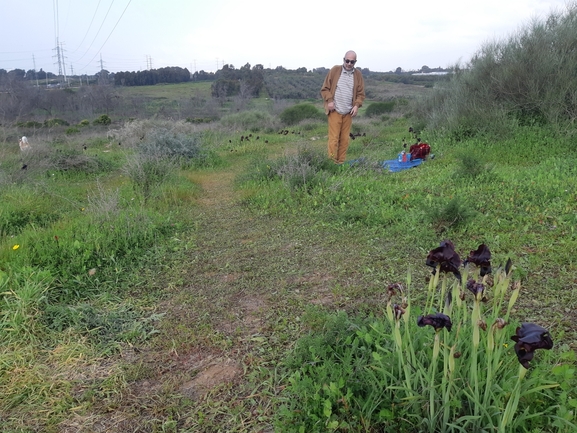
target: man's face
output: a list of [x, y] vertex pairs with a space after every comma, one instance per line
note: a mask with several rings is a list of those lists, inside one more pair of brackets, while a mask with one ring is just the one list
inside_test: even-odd
[[356, 62], [356, 55], [352, 54], [347, 54], [344, 59], [343, 61], [343, 65], [345, 69], [345, 70], [349, 71], [353, 70]]

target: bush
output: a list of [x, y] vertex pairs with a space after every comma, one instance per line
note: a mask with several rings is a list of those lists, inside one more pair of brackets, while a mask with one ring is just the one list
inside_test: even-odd
[[80, 131], [78, 127], [70, 127], [64, 132], [68, 135], [76, 134], [80, 132]]
[[286, 125], [294, 125], [306, 119], [318, 120], [326, 118], [325, 117], [324, 113], [314, 106], [314, 105], [306, 103], [307, 104], [298, 104], [293, 106], [286, 109], [280, 114], [280, 118], [282, 122]]
[[486, 133], [502, 136], [510, 130], [510, 124], [537, 125], [553, 124], [573, 129], [572, 123], [577, 115], [577, 102], [574, 92], [566, 89], [577, 89], [577, 78], [570, 65], [577, 65], [577, 52], [574, 47], [577, 39], [577, 4], [571, 4], [562, 12], [553, 12], [545, 19], [535, 19], [507, 39], [485, 43], [473, 56], [468, 64], [453, 66], [454, 72], [448, 82], [439, 82], [431, 96], [415, 105], [415, 115], [426, 120], [428, 128], [442, 127], [450, 131], [465, 127], [457, 134]]
[[58, 152], [53, 153], [48, 157], [50, 162], [50, 167], [64, 173], [93, 174], [107, 172], [113, 169], [113, 164], [100, 156], [92, 156], [74, 149], [64, 149]]
[[17, 122], [16, 125], [17, 127], [28, 128], [39, 128], [43, 126], [43, 124], [39, 122], [33, 121], [28, 121], [24, 122]]
[[93, 124], [98, 125], [108, 125], [112, 122], [110, 117], [107, 114], [103, 114], [93, 121]]
[[391, 113], [394, 109], [396, 104], [395, 101], [389, 101], [385, 102], [377, 102], [369, 104], [365, 112], [368, 117], [376, 117], [382, 115], [386, 113]]
[[267, 112], [256, 110], [250, 110], [224, 116], [220, 121], [221, 125], [228, 128], [236, 130], [249, 130], [253, 132], [257, 132], [261, 130], [272, 130], [276, 129], [277, 121], [274, 116]]
[[209, 160], [210, 153], [203, 146], [203, 134], [185, 134], [168, 130], [164, 128], [160, 128], [151, 132], [146, 138], [138, 147], [138, 154], [161, 158], [167, 158], [171, 159], [175, 162], [189, 166], [191, 164], [201, 166]]
[[44, 121], [44, 126], [47, 127], [65, 126], [69, 126], [69, 122], [66, 122], [68, 121], [61, 119], [55, 118], [53, 119], [48, 119]]
[[90, 121], [86, 119], [83, 119], [83, 120], [79, 122], [79, 126], [84, 127], [85, 127], [90, 125]]

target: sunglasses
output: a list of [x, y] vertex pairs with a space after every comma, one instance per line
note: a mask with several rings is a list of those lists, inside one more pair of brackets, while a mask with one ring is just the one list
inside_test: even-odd
[[349, 64], [349, 63], [354, 65], [357, 61], [358, 60], [354, 60], [344, 59], [345, 63]]

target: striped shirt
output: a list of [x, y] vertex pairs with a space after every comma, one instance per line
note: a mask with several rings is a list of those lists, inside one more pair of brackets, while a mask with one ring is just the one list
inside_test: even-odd
[[350, 71], [346, 71], [343, 67], [335, 92], [334, 99], [335, 109], [338, 113], [343, 115], [348, 114], [352, 110], [353, 104], [354, 73], [354, 69]]

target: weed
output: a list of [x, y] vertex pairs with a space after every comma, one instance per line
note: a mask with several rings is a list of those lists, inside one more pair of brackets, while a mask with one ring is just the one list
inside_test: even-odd
[[455, 229], [466, 225], [474, 217], [475, 212], [465, 200], [455, 197], [444, 203], [435, 204], [426, 209], [426, 214], [430, 224], [438, 234], [442, 234], [451, 229]]

